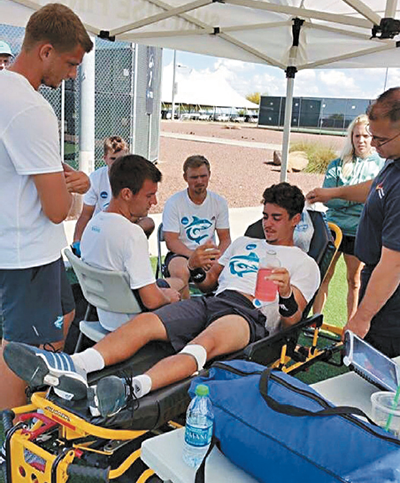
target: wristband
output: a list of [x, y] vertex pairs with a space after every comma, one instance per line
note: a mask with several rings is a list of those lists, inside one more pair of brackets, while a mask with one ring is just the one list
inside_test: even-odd
[[188, 266], [188, 268], [190, 275], [192, 279], [195, 283], [200, 283], [204, 281], [206, 277], [206, 273], [204, 269], [200, 267], [192, 269]]
[[298, 309], [298, 305], [295, 299], [295, 298], [294, 294], [292, 289], [289, 297], [285, 298], [283, 298], [280, 294], [279, 297], [279, 312], [282, 316], [283, 317], [290, 317], [294, 315], [297, 311]]
[[77, 257], [81, 257], [80, 242], [81, 241], [76, 241], [72, 243], [71, 248], [73, 252]]

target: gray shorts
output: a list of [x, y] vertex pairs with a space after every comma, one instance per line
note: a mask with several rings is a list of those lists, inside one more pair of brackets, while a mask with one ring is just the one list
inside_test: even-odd
[[158, 316], [165, 327], [171, 344], [177, 353], [216, 320], [226, 315], [234, 314], [242, 316], [248, 323], [250, 330], [250, 342], [254, 342], [268, 336], [268, 331], [265, 327], [266, 317], [258, 310], [253, 305], [251, 301], [244, 296], [237, 292], [232, 290], [226, 290], [216, 296], [209, 296], [197, 297], [164, 306], [153, 312]]
[[64, 315], [70, 313], [75, 307], [72, 291], [65, 272], [64, 264], [61, 258], [47, 265], [25, 269], [9, 270], [0, 270], [0, 317], [2, 321], [3, 337], [6, 341], [14, 341], [37, 345], [62, 340]]

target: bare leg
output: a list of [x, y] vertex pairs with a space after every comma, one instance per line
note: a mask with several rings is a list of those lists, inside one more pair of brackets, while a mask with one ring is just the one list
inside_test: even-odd
[[[244, 318], [238, 315], [227, 315], [218, 319], [192, 340], [191, 344], [198, 344], [204, 347], [207, 352], [207, 361], [219, 355], [230, 353], [242, 349], [249, 343], [250, 337], [250, 331], [248, 323]], [[152, 379], [152, 390], [169, 385], [186, 378], [193, 374], [197, 369], [197, 365], [195, 359], [191, 356], [187, 354], [176, 354], [160, 361], [146, 373]]]
[[154, 313], [144, 313], [137, 316], [126, 323], [97, 343], [93, 348], [99, 352], [102, 356], [106, 366], [115, 364], [127, 359], [136, 353], [139, 349], [152, 340], [168, 340], [166, 329], [159, 318]]
[[146, 237], [149, 238], [153, 232], [155, 228], [155, 224], [153, 219], [149, 217], [145, 216], [147, 217], [140, 218], [137, 222], [137, 226], [138, 225], [142, 228], [145, 233]]
[[360, 287], [361, 282], [360, 277], [363, 264], [358, 258], [353, 255], [344, 254], [344, 259], [346, 264], [347, 270], [347, 282], [348, 286], [347, 303], [348, 320], [350, 320], [355, 313], [357, 309], [358, 303], [358, 298]]
[[313, 305], [313, 314], [322, 313], [325, 304], [328, 296], [328, 290], [329, 284], [334, 274], [335, 268], [338, 260], [342, 252], [337, 252], [331, 263], [331, 264], [319, 289]]
[[190, 299], [189, 284], [189, 272], [187, 266], [187, 259], [183, 257], [174, 257], [168, 265], [168, 270], [172, 278], [176, 277], [182, 280], [184, 286], [181, 291], [182, 299]]
[[12, 372], [5, 363], [3, 356], [3, 350], [7, 342], [3, 340], [0, 350], [0, 378], [2, 390], [0, 392], [0, 410], [8, 409], [27, 404], [25, 391], [26, 383]]

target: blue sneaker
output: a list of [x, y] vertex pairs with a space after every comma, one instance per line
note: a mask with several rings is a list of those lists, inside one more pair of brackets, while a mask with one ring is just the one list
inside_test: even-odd
[[63, 395], [65, 399], [72, 399], [76, 400], [86, 398], [88, 386], [86, 376], [83, 371], [76, 367], [71, 357], [64, 353], [51, 352], [32, 346], [23, 343], [11, 342], [5, 346], [3, 354], [5, 361], [10, 369], [19, 377], [32, 386], [48, 385], [52, 386]]
[[108, 376], [101, 379], [96, 386], [89, 387], [88, 394], [88, 399], [90, 411], [93, 416], [109, 417], [117, 413], [126, 406], [129, 393], [128, 387], [125, 383], [124, 380], [116, 376]]

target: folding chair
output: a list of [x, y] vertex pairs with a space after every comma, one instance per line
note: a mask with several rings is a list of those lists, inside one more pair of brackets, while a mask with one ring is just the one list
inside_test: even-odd
[[65, 248], [64, 253], [73, 268], [82, 289], [83, 294], [89, 305], [86, 311], [85, 318], [79, 323], [80, 333], [75, 350], [77, 352], [81, 346], [83, 335], [87, 336], [92, 341], [97, 342], [110, 332], [102, 327], [99, 321], [87, 321], [90, 310], [90, 305], [100, 309], [118, 313], [139, 314], [142, 309], [129, 284], [129, 278], [126, 273], [117, 271], [108, 271], [92, 267], [78, 258], [69, 248]]

